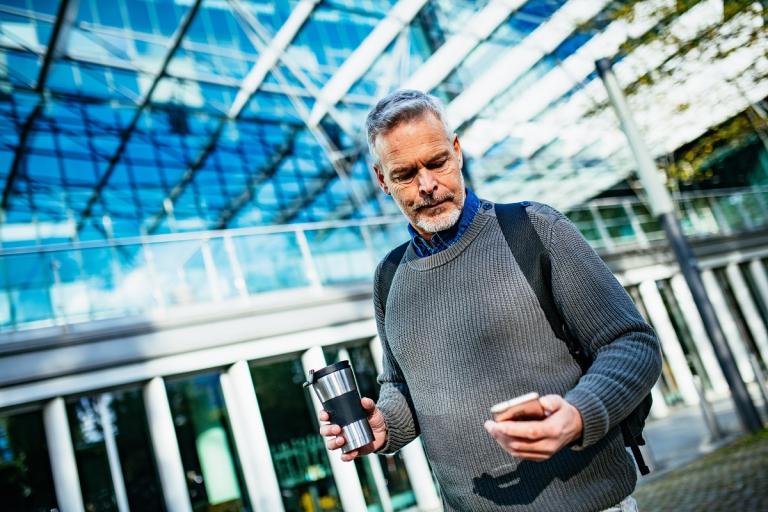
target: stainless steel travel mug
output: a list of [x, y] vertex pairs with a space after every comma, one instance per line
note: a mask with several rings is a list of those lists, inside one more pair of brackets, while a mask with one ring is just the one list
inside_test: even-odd
[[373, 434], [367, 419], [367, 415], [361, 404], [355, 377], [348, 360], [344, 360], [318, 370], [310, 370], [309, 380], [304, 383], [304, 387], [312, 386], [324, 409], [329, 413], [331, 422], [340, 426], [346, 442], [342, 447], [342, 452], [347, 453], [374, 441]]

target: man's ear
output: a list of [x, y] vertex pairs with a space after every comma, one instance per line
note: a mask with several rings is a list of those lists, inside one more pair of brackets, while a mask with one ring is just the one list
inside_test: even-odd
[[374, 164], [373, 169], [376, 175], [378, 183], [380, 187], [385, 194], [390, 195], [388, 187], [384, 179], [384, 175], [381, 169], [380, 164]]
[[453, 147], [454, 151], [458, 158], [459, 162], [459, 169], [463, 169], [463, 155], [459, 139], [457, 134], [454, 134], [453, 141]]

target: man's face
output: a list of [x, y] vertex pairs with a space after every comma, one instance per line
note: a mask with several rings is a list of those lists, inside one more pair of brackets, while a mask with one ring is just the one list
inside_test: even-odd
[[458, 221], [465, 199], [464, 181], [461, 173], [462, 155], [458, 137], [448, 138], [443, 125], [434, 115], [428, 113], [420, 117], [397, 125], [393, 129], [376, 137], [375, 146], [381, 163], [373, 166], [380, 186], [385, 193], [390, 194], [416, 231], [426, 239], [430, 239], [433, 233], [450, 228]]

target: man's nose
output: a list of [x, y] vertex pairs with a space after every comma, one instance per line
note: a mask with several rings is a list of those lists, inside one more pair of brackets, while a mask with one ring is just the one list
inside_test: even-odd
[[438, 184], [431, 172], [431, 171], [425, 168], [420, 169], [417, 177], [419, 186], [419, 190], [420, 194], [427, 195], [434, 194], [437, 190]]

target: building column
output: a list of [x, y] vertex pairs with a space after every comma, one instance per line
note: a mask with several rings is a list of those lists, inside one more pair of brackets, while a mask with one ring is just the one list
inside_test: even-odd
[[[420, 437], [417, 438], [400, 450], [409, 478], [411, 486], [416, 498], [418, 510], [425, 512], [442, 510], [442, 504], [437, 492]], [[383, 356], [380, 339], [377, 335], [369, 344], [374, 362], [379, 373], [383, 372]]]
[[761, 356], [768, 362], [768, 333], [746, 282], [737, 263], [731, 263], [726, 268], [726, 274], [739, 306], [744, 316], [746, 322]]
[[155, 377], [144, 386], [143, 395], [152, 445], [155, 454], [159, 476], [166, 507], [169, 512], [193, 512], [188, 492], [184, 470], [163, 378]]
[[115, 436], [115, 426], [113, 422], [110, 406], [113, 400], [111, 393], [104, 393], [98, 398], [97, 405], [103, 433], [107, 455], [117, 506], [119, 512], [130, 512], [130, 509], [121, 464], [120, 457]]
[[656, 282], [651, 280], [641, 283], [638, 288], [650, 320], [654, 327], [661, 343], [667, 361], [673, 373], [683, 400], [687, 405], [695, 405], [700, 401], [695, 386], [692, 373], [667, 311], [657, 287]]
[[43, 409], [43, 419], [56, 496], [59, 508], [63, 512], [84, 512], [84, 507], [76, 462], [65, 405], [63, 398], [59, 397], [46, 403]]
[[[373, 455], [366, 457], [364, 463], [369, 463], [370, 474], [373, 480], [380, 500], [380, 504], [383, 512], [393, 512], [393, 507], [390, 494], [387, 486], [387, 482], [378, 456]], [[338, 355], [339, 361], [348, 360], [354, 372], [354, 367], [348, 352], [346, 348], [340, 348]]]
[[[750, 261], [749, 266], [749, 270], [755, 284], [756, 289], [764, 305], [768, 306], [768, 276], [765, 267], [760, 259], [758, 258]], [[762, 345], [758, 345], [763, 361], [768, 365], [768, 347]], [[761, 324], [765, 327], [765, 325], [761, 320]]]
[[714, 393], [720, 395], [728, 395], [730, 390], [716, 357], [710, 340], [706, 332], [703, 322], [695, 305], [693, 298], [683, 275], [677, 274], [672, 277], [670, 282], [672, 290], [691, 334], [692, 339], [710, 382]]
[[[346, 462], [341, 460], [341, 450], [327, 450], [334, 478], [342, 504], [342, 508], [346, 511], [365, 511], [367, 507], [360, 482], [354, 462]], [[326, 361], [321, 346], [316, 346], [303, 353], [301, 359], [305, 375], [312, 369], [319, 369], [326, 366]], [[322, 409], [322, 405], [313, 390], [310, 393], [315, 412], [319, 413]]]
[[652, 404], [650, 412], [651, 417], [655, 419], [666, 418], [669, 414], [669, 408], [666, 403], [663, 392], [661, 391], [659, 383], [656, 383], [652, 388], [651, 392], [652, 398]]
[[221, 384], [226, 406], [228, 412], [249, 498], [255, 511], [260, 512], [282, 512], [284, 508], [277, 476], [272, 462], [270, 449], [258, 402], [247, 361], [238, 361], [220, 376]]
[[707, 269], [702, 272], [702, 280], [716, 314], [728, 343], [742, 378], [747, 383], [755, 380], [754, 373], [750, 364], [744, 340], [741, 339], [741, 334], [726, 301], [723, 291], [720, 286], [712, 269]]

